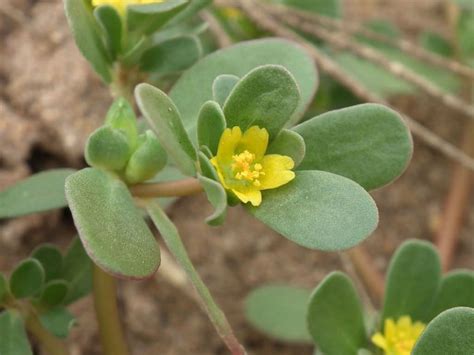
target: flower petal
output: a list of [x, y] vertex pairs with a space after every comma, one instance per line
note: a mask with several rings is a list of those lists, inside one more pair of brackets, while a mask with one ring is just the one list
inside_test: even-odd
[[261, 182], [260, 190], [271, 189], [276, 188], [285, 184], [289, 182], [295, 178], [295, 173], [291, 170], [294, 166], [294, 162], [291, 158], [287, 156], [274, 154], [264, 156], [262, 160], [263, 172], [266, 174], [260, 178], [260, 184]]
[[232, 192], [244, 203], [250, 202], [254, 206], [258, 206], [261, 204], [262, 198], [261, 192], [258, 190], [250, 190], [250, 189], [246, 191], [239, 191], [232, 189]]
[[236, 148], [241, 139], [242, 135], [242, 131], [241, 131], [240, 127], [236, 126], [231, 129], [229, 128], [225, 129], [221, 137], [219, 142], [217, 156], [216, 156], [218, 164], [230, 164]]
[[387, 350], [388, 348], [387, 342], [384, 336], [379, 332], [377, 332], [377, 333], [373, 335], [371, 339], [373, 344], [374, 344], [384, 350]]
[[268, 144], [269, 136], [268, 131], [264, 128], [260, 128], [257, 126], [253, 126], [244, 132], [244, 133], [238, 146], [238, 150], [241, 151], [247, 150], [251, 153], [255, 155], [255, 160], [258, 162], [263, 158], [267, 148]]

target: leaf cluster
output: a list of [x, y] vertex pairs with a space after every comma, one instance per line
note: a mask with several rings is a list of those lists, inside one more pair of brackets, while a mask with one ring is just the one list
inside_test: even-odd
[[368, 340], [375, 332], [383, 329], [384, 321], [389, 318], [396, 320], [403, 316], [410, 316], [413, 321], [419, 321], [428, 325], [413, 349], [413, 355], [436, 354], [468, 354], [474, 351], [472, 332], [474, 321], [474, 272], [466, 270], [455, 270], [442, 276], [438, 253], [429, 243], [420, 241], [408, 241], [401, 246], [392, 257], [388, 271], [383, 306], [378, 316], [364, 311], [356, 289], [348, 276], [341, 272], [332, 272], [313, 291], [282, 285], [269, 285], [258, 288], [250, 293], [246, 301], [246, 316], [254, 326], [269, 335], [285, 341], [315, 343], [321, 353], [329, 355], [341, 354], [354, 355], [362, 352], [366, 354], [378, 353]]

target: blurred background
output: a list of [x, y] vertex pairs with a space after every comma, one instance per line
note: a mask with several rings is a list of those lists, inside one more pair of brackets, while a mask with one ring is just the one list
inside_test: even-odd
[[[345, 253], [328, 253], [306, 250], [280, 237], [237, 207], [230, 210], [224, 227], [213, 228], [202, 222], [212, 212], [204, 196], [181, 199], [169, 208], [170, 215], [180, 230], [196, 267], [227, 315], [238, 337], [252, 354], [311, 354], [311, 347], [278, 343], [253, 330], [243, 317], [243, 300], [250, 289], [267, 282], [281, 282], [312, 288], [331, 270], [342, 269], [357, 277], [359, 287], [367, 296], [365, 301], [377, 305], [383, 286], [383, 274], [392, 253], [404, 239], [418, 238], [435, 242], [440, 249], [445, 269], [457, 267], [474, 269], [474, 210], [473, 206], [474, 134], [473, 112], [474, 54], [474, 6], [470, 0], [278, 0], [270, 1], [216, 0], [214, 6], [202, 12], [196, 23], [207, 22], [207, 28], [200, 35], [206, 53], [235, 42], [268, 36], [282, 36], [298, 42], [309, 50], [320, 72], [320, 86], [314, 102], [307, 112], [307, 118], [325, 111], [369, 101], [388, 103], [404, 115], [414, 135], [414, 157], [405, 174], [393, 184], [373, 193], [380, 211], [380, 226], [361, 246]], [[61, 0], [0, 0], [0, 190], [35, 172], [56, 167], [84, 167], [83, 150], [86, 137], [101, 124], [111, 100], [109, 93], [78, 52], [68, 29]], [[189, 292], [158, 273], [153, 279], [137, 282], [120, 282], [120, 302], [128, 337], [135, 354], [223, 354], [227, 351], [203, 312], [199, 309]], [[65, 248], [75, 234], [70, 213], [65, 210], [45, 213], [0, 222], [0, 271], [7, 271], [41, 242], [50, 242]], [[100, 354], [92, 301], [89, 297], [74, 305], [72, 310], [79, 320], [69, 340], [73, 354]], [[169, 87], [175, 78], [162, 79], [163, 87]]]

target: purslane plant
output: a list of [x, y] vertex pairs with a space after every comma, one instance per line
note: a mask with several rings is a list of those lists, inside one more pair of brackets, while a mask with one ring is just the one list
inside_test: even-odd
[[[238, 355], [245, 352], [233, 335], [230, 326], [191, 263], [177, 230], [160, 205], [159, 197], [176, 197], [204, 191], [216, 211], [206, 220], [211, 226], [223, 223], [228, 205], [243, 204], [248, 212], [287, 238], [305, 247], [324, 250], [340, 250], [357, 244], [372, 232], [378, 221], [377, 208], [367, 191], [388, 184], [403, 171], [411, 156], [412, 144], [409, 132], [397, 113], [383, 106], [367, 104], [327, 113], [294, 126], [313, 96], [317, 80], [311, 59], [299, 48], [288, 42], [274, 39], [240, 44], [212, 54], [200, 61], [179, 79], [168, 95], [150, 84], [139, 84], [135, 91], [136, 102], [146, 121], [138, 124], [130, 102], [123, 98], [117, 99], [107, 114], [104, 125], [90, 135], [85, 151], [86, 160], [91, 167], [72, 173], [64, 170], [41, 173], [1, 193], [0, 216], [9, 217], [68, 205], [85, 249], [96, 265], [94, 273], [94, 294], [105, 354], [126, 354], [126, 345], [117, 340], [121, 335], [103, 329], [120, 321], [111, 318], [115, 312], [103, 312], [102, 306], [110, 306], [115, 298], [115, 285], [109, 274], [128, 279], [139, 279], [151, 276], [161, 264], [159, 247], [139, 208], [145, 208], [171, 252], [187, 273], [213, 323], [231, 351]], [[171, 181], [160, 181], [162, 175], [170, 176], [169, 171], [173, 171]]]
[[474, 272], [470, 270], [455, 270], [442, 276], [438, 253], [429, 243], [415, 240], [406, 242], [396, 251], [389, 265], [383, 306], [378, 315], [364, 312], [356, 290], [348, 276], [341, 272], [334, 272], [327, 276], [315, 289], [312, 293], [308, 290], [284, 285], [269, 285], [260, 287], [250, 293], [246, 301], [246, 317], [258, 329], [271, 336], [282, 340], [295, 342], [314, 343], [318, 349], [314, 354], [339, 355], [374, 354], [397, 355], [420, 355], [469, 354], [474, 352]]
[[205, 28], [204, 24], [191, 21], [196, 13], [212, 1], [209, 0], [70, 0], [65, 0], [65, 7], [67, 18], [77, 45], [81, 52], [104, 82], [110, 86], [112, 93], [116, 96], [124, 96], [130, 99], [135, 85], [144, 80], [159, 81], [164, 77], [182, 72], [196, 62], [202, 56], [202, 47], [199, 36]]
[[92, 287], [92, 263], [85, 252], [79, 239], [75, 237], [64, 256], [55, 246], [48, 244], [39, 245], [32, 253], [30, 257], [21, 261], [12, 271], [9, 279], [0, 273], [0, 308], [4, 308], [0, 313], [0, 354], [32, 354], [25, 328], [38, 341], [48, 354], [55, 355], [62, 355], [67, 354], [67, 350], [60, 340], [67, 337], [70, 329], [74, 324], [74, 316], [67, 310], [68, 306], [89, 293]]

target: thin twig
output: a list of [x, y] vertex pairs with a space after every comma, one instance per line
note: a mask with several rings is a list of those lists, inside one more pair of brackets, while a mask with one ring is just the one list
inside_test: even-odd
[[[353, 94], [363, 100], [390, 106], [388, 102], [383, 98], [367, 89], [348, 73], [346, 73], [342, 67], [329, 57], [318, 50], [314, 45], [297, 34], [293, 31], [283, 26], [263, 11], [256, 11], [257, 4], [252, 0], [238, 0], [238, 4], [247, 15], [250, 18], [258, 25], [264, 29], [277, 35], [294, 41], [302, 45], [315, 60], [320, 69], [321, 69], [337, 80], [344, 86], [353, 92]], [[428, 145], [437, 150], [446, 156], [458, 162], [464, 166], [474, 171], [474, 159], [470, 157], [462, 151], [435, 134], [412, 118], [404, 114], [404, 119], [411, 131]]]
[[[452, 174], [450, 186], [446, 199], [445, 206], [440, 225], [437, 229], [435, 237], [435, 242], [438, 248], [440, 254], [442, 266], [444, 271], [448, 271], [450, 268], [455, 255], [456, 246], [458, 245], [459, 237], [466, 213], [469, 209], [470, 201], [470, 194], [473, 188], [473, 173], [460, 165], [456, 165]], [[457, 57], [460, 58], [459, 45], [455, 35], [459, 14], [459, 8], [452, 1], [445, 1], [446, 16], [450, 29], [452, 41], [457, 51]], [[466, 126], [463, 137], [462, 148], [468, 154], [474, 155], [474, 123], [470, 122]], [[470, 97], [474, 92], [474, 83], [470, 80], [466, 82], [466, 97]]]
[[222, 27], [215, 15], [211, 11], [205, 10], [200, 13], [201, 17], [204, 21], [208, 23], [209, 29], [215, 38], [217, 43], [220, 48], [228, 47], [228, 46], [232, 45], [233, 41], [227, 33]]
[[309, 22], [316, 23], [336, 29], [348, 34], [359, 34], [369, 39], [397, 48], [403, 52], [427, 63], [444, 69], [450, 71], [463, 77], [469, 78], [474, 80], [474, 69], [471, 68], [457, 61], [447, 58], [441, 56], [426, 50], [422, 47], [411, 42], [405, 39], [399, 39], [390, 37], [376, 32], [358, 23], [346, 20], [341, 20], [320, 15], [315, 13], [311, 13], [284, 6], [272, 4], [271, 8], [279, 11], [281, 15], [288, 16], [288, 14], [297, 17], [304, 21]]
[[329, 43], [334, 47], [343, 50], [348, 50], [360, 57], [370, 61], [382, 67], [391, 73], [405, 80], [414, 85], [430, 96], [451, 108], [466, 115], [474, 121], [474, 106], [455, 96], [445, 92], [432, 83], [428, 80], [406, 67], [401, 63], [389, 59], [375, 49], [356, 42], [350, 37], [346, 36], [340, 32], [333, 32], [326, 29], [313, 23], [302, 22], [300, 18], [276, 10], [269, 6], [263, 6], [264, 9], [272, 13], [283, 22], [297, 29], [321, 39]]

